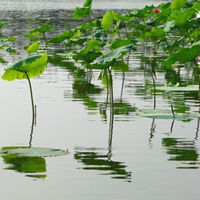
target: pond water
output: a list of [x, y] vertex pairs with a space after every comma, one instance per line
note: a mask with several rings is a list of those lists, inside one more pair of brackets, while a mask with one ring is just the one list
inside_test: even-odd
[[[99, 71], [95, 70], [92, 75], [92, 82], [88, 84], [87, 79], [92, 74], [81, 73], [77, 74], [74, 64], [51, 56], [46, 69], [40, 76], [31, 79], [35, 104], [37, 108], [36, 124], [31, 128], [32, 119], [29, 89], [27, 80], [16, 80], [11, 82], [0, 80], [0, 119], [1, 123], [0, 130], [0, 147], [21, 146], [44, 147], [67, 150], [71, 153], [63, 156], [31, 159], [26, 156], [23, 160], [2, 156], [0, 160], [0, 198], [8, 200], [41, 199], [50, 200], [79, 199], [83, 200], [94, 199], [98, 200], [103, 199], [129, 200], [136, 199], [160, 200], [199, 199], [200, 147], [198, 124], [198, 118], [191, 118], [187, 120], [157, 119], [137, 117], [138, 109], [153, 108], [153, 96], [150, 90], [152, 80], [149, 67], [145, 59], [140, 56], [131, 55], [129, 59], [129, 68], [125, 73], [113, 70], [114, 112], [114, 121], [110, 113], [110, 109], [107, 105], [107, 95], [106, 84], [98, 79]], [[84, 1], [78, 1], [77, 5], [64, 1], [70, 8], [63, 9], [59, 1], [43, 1], [43, 6], [37, 9], [38, 1], [1, 1], [1, 21], [10, 23], [2, 28], [1, 38], [16, 35], [21, 35], [42, 24], [34, 19], [40, 17], [54, 17], [51, 23], [57, 26], [48, 34], [56, 35], [64, 30], [68, 30], [77, 26], [82, 20], [73, 20], [71, 16], [73, 8], [82, 5]], [[196, 93], [182, 93], [173, 94], [174, 107], [176, 112], [189, 114], [197, 112], [199, 106]], [[6, 66], [28, 56], [24, 48], [29, 43], [27, 39], [21, 37], [16, 40], [15, 48], [16, 52], [8, 52], [1, 50], [0, 72], [2, 76]], [[159, 93], [157, 97], [157, 108], [163, 108], [170, 109], [170, 100], [168, 95]], [[93, 17], [105, 14], [104, 7], [108, 9], [105, 2], [101, 4], [94, 0], [94, 7], [102, 10], [95, 10]], [[160, 70], [157, 74], [156, 83], [165, 85], [165, 74]], [[121, 1], [124, 7], [119, 7], [115, 0], [109, 2], [116, 6], [112, 9], [126, 9], [128, 4], [134, 1], [126, 1], [127, 5]], [[144, 4], [157, 4], [162, 1], [144, 1]], [[182, 71], [181, 78], [186, 77], [187, 73]], [[140, 7], [139, 1], [135, 1], [136, 7]]]

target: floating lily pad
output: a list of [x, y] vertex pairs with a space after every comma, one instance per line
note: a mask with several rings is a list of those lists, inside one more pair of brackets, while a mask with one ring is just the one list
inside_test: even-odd
[[142, 110], [138, 110], [142, 113], [152, 113], [150, 114], [155, 113], [160, 114], [164, 114], [169, 113], [167, 114], [172, 114], [172, 111], [170, 110], [154, 109], [140, 109]]
[[200, 118], [200, 113], [196, 113], [198, 114], [192, 114], [191, 117], [198, 118]]
[[45, 157], [60, 156], [69, 154], [69, 152], [67, 151], [62, 150], [58, 149], [47, 148], [33, 147], [27, 148], [29, 147], [23, 147], [17, 148], [13, 147], [13, 149], [2, 149], [4, 150], [0, 152], [0, 155], [6, 155], [11, 154], [20, 156], [33, 157]]
[[184, 119], [190, 117], [187, 115], [177, 115], [176, 113], [176, 115], [164, 113], [163, 114], [161, 113], [143, 113], [136, 116], [142, 117], [145, 117], [157, 119]]
[[187, 92], [195, 91], [199, 91], [199, 86], [197, 85], [189, 85], [185, 87], [179, 86], [181, 87], [171, 86], [160, 86], [156, 87], [156, 90], [158, 91], [162, 91], [177, 92], [185, 92], [189, 91]]

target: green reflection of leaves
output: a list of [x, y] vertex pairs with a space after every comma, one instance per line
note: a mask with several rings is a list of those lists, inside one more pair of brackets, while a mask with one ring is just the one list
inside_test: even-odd
[[195, 147], [194, 141], [188, 141], [184, 139], [174, 138], [163, 138], [162, 140], [162, 144], [167, 150], [167, 154], [171, 155], [170, 156], [169, 161], [175, 161], [179, 162], [179, 163], [184, 166], [178, 167], [177, 168], [181, 169], [186, 169], [184, 168], [191, 169], [200, 168], [196, 165], [198, 164], [198, 160], [199, 154], [198, 155], [197, 150]]
[[19, 171], [17, 172], [28, 173], [39, 173], [46, 172], [46, 166], [45, 159], [40, 157], [29, 157], [14, 155], [5, 155], [7, 156], [2, 156], [3, 160], [4, 160], [5, 164], [9, 164], [10, 166], [5, 168], [5, 169]]
[[131, 176], [131, 172], [128, 172], [125, 170], [126, 166], [122, 163], [124, 162], [114, 161], [110, 160], [108, 154], [104, 155], [105, 154], [100, 154], [96, 152], [80, 152], [76, 151], [74, 155], [74, 158], [77, 160], [82, 162], [82, 163], [87, 166], [82, 168], [85, 170], [93, 170], [104, 171], [109, 172], [101, 175], [112, 175], [112, 178], [117, 179], [124, 179], [128, 181], [130, 181]]

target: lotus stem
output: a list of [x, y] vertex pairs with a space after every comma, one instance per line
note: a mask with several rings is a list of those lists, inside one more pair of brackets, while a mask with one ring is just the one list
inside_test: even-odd
[[29, 85], [31, 98], [32, 110], [32, 114], [33, 120], [34, 122], [35, 113], [34, 104], [33, 97], [32, 88], [31, 84], [30, 79], [27, 73], [25, 72]]
[[108, 147], [109, 151], [108, 156], [110, 160], [112, 148], [112, 143], [113, 131], [114, 115], [114, 108], [113, 93], [113, 88], [112, 77], [111, 70], [108, 68], [109, 73], [110, 77], [110, 116], [109, 131], [109, 138], [108, 145], [109, 143]]
[[171, 110], [174, 118], [175, 118], [175, 113], [173, 107], [173, 106], [172, 93], [170, 93], [171, 106]]
[[149, 60], [151, 68], [151, 74], [153, 83], [154, 91], [154, 110], [156, 107], [156, 93], [155, 90], [156, 92], [155, 85], [156, 87], [155, 80], [156, 76], [153, 64], [153, 58], [150, 58]]
[[[200, 101], [200, 82], [199, 77], [200, 79], [199, 75], [200, 76], [198, 64], [197, 63], [195, 58], [194, 61], [193, 59], [196, 69], [198, 78], [199, 92], [199, 103]], [[200, 112], [200, 106], [199, 108], [199, 114]]]

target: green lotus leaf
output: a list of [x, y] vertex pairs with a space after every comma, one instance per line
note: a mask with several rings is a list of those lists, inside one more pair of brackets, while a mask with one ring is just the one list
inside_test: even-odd
[[70, 30], [67, 32], [63, 32], [63, 33], [56, 36], [50, 39], [48, 39], [50, 40], [46, 42], [48, 43], [60, 43], [65, 40], [68, 39], [70, 39], [75, 33], [75, 31], [74, 30]]
[[199, 41], [195, 43], [190, 47], [186, 48], [182, 48], [176, 53], [174, 53], [170, 54], [168, 58], [167, 57], [167, 61], [165, 61], [165, 65], [168, 67], [169, 67], [177, 61], [192, 61], [199, 55], [200, 51], [200, 41]]
[[47, 31], [48, 31], [52, 30], [55, 26], [55, 24], [50, 26], [46, 24], [44, 24], [40, 27], [38, 27], [34, 29], [29, 31], [30, 34], [36, 33], [40, 33], [43, 34]]
[[191, 17], [196, 13], [196, 10], [192, 8], [191, 9], [187, 9], [183, 12], [178, 15], [175, 20], [175, 24], [176, 26], [180, 26], [186, 24]]
[[28, 33], [24, 34], [24, 37], [30, 39], [31, 41], [35, 41], [40, 40], [32, 34], [26, 34]]
[[31, 44], [26, 51], [28, 52], [26, 53], [30, 53], [29, 54], [37, 51], [38, 49], [38, 45], [39, 47], [40, 42], [36, 42], [32, 44]]
[[85, 3], [84, 3], [82, 8], [78, 8], [77, 6], [73, 14], [71, 15], [76, 19], [78, 19], [82, 17], [86, 17], [89, 13], [92, 13], [91, 8], [92, 4], [92, 0], [86, 0]]
[[19, 34], [18, 36], [14, 36], [7, 38], [9, 39], [4, 40], [4, 42], [10, 41], [13, 42], [19, 37], [21, 36]]
[[114, 19], [117, 21], [121, 20], [125, 21], [129, 23], [135, 19], [135, 16], [131, 15], [133, 14], [129, 15], [121, 15], [117, 13], [114, 13]]
[[128, 46], [123, 46], [113, 50], [99, 57], [92, 62], [91, 65], [85, 65], [86, 68], [104, 69], [105, 69], [112, 65], [116, 60], [117, 59], [118, 59], [123, 56], [127, 54], [128, 51], [132, 51], [134, 49], [132, 45], [126, 45]]
[[86, 63], [90, 63], [98, 57], [102, 55], [102, 52], [98, 52], [90, 51], [87, 55], [83, 56], [79, 55], [81, 54], [73, 55], [73, 57], [76, 61], [81, 60], [85, 61]]
[[149, 8], [147, 7], [149, 6], [145, 6], [145, 8], [135, 11], [137, 12], [133, 14], [134, 16], [140, 18], [144, 18], [145, 14], [146, 16], [148, 12], [147, 12]]
[[157, 27], [153, 27], [150, 32], [147, 32], [146, 35], [148, 37], [163, 37], [165, 35], [165, 31], [161, 28]]
[[14, 81], [12, 80], [19, 79], [27, 79], [27, 77], [25, 73], [27, 73], [28, 77], [31, 78], [39, 75], [45, 70], [47, 61], [47, 55], [45, 54], [41, 55], [38, 55], [23, 59], [9, 66], [4, 69], [5, 71], [2, 77], [3, 80]]
[[84, 4], [83, 3], [83, 7], [87, 7], [92, 5], [92, 1], [94, 0], [86, 0]]
[[129, 45], [134, 43], [134, 44], [138, 42], [136, 40], [128, 39], [123, 40], [116, 38], [114, 42], [111, 44], [111, 48], [115, 49], [123, 46]]
[[74, 40], [81, 37], [81, 33], [79, 29], [70, 39], [70, 40]]
[[86, 17], [90, 12], [91, 14], [91, 6], [87, 6], [89, 7], [78, 8], [77, 6], [73, 14], [71, 15], [75, 18], [73, 19], [78, 19], [82, 17]]
[[173, 27], [174, 29], [175, 24], [174, 26], [174, 20], [172, 21], [167, 21], [165, 25], [164, 26], [163, 30], [166, 32], [170, 32]]
[[171, 9], [179, 9], [184, 7], [187, 1], [188, 0], [174, 0], [171, 4]]
[[124, 71], [124, 72], [128, 71], [129, 67], [130, 66], [123, 61], [117, 61], [115, 62], [114, 63], [112, 67], [113, 70], [120, 71]]
[[100, 51], [99, 50], [98, 46], [101, 45], [101, 42], [96, 40], [90, 40], [86, 46], [82, 49], [78, 51], [75, 51], [73, 52], [81, 56], [85, 56], [86, 55], [93, 49], [96, 51]]
[[101, 22], [101, 27], [105, 30], [107, 31], [109, 28], [114, 22], [114, 12], [112, 11], [108, 11], [108, 13], [107, 11], [103, 17], [102, 21]]
[[193, 6], [193, 8], [199, 10], [200, 12], [200, 1], [197, 1]]
[[85, 38], [79, 38], [75, 40], [70, 40], [67, 42], [65, 42], [65, 45], [68, 47], [72, 45], [81, 45], [89, 38], [83, 37]]
[[9, 23], [4, 22], [2, 23], [0, 23], [0, 29], [5, 25]]

